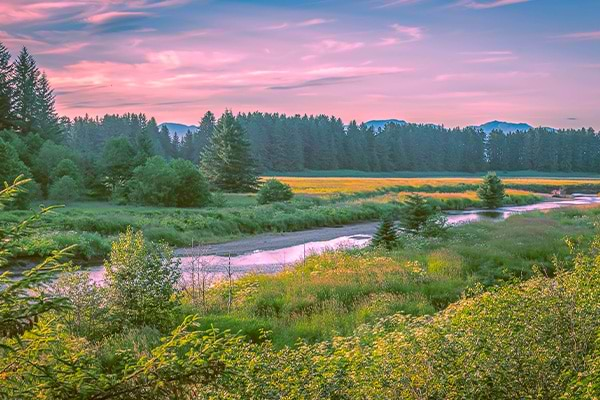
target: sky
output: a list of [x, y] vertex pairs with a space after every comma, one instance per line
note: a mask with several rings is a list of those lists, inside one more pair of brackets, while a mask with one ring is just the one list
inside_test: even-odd
[[161, 121], [195, 124], [208, 109], [218, 114], [227, 108], [235, 113], [257, 111], [293, 114], [323, 114], [339, 116], [345, 121], [397, 118], [412, 122], [443, 124], [450, 127], [480, 124], [494, 119], [560, 128], [600, 127], [600, 0], [309, 0], [305, 1], [153, 0], [1, 0], [0, 5], [0, 39], [15, 55], [25, 45], [49, 78], [57, 96], [57, 112], [70, 117], [111, 113], [142, 112]]

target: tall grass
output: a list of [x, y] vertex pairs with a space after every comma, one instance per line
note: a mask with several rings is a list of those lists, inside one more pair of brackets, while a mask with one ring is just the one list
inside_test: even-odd
[[569, 260], [569, 250], [564, 240], [567, 235], [587, 240], [593, 235], [595, 222], [600, 213], [600, 208], [574, 209], [514, 216], [503, 222], [484, 222], [452, 228], [450, 237], [443, 239], [427, 239], [405, 236], [401, 248], [391, 251], [366, 249], [350, 251], [336, 251], [312, 257], [290, 269], [272, 276], [257, 275], [240, 278], [234, 285], [234, 307], [232, 313], [227, 313], [227, 285], [218, 286], [211, 291], [206, 321], [221, 329], [246, 332], [251, 340], [257, 340], [260, 329], [272, 330], [272, 338], [277, 346], [292, 345], [300, 338], [313, 342], [351, 333], [358, 326], [398, 312], [417, 316], [432, 315], [458, 299], [465, 290], [479, 284], [490, 286], [530, 278], [536, 270], [550, 276], [555, 273], [555, 260]]

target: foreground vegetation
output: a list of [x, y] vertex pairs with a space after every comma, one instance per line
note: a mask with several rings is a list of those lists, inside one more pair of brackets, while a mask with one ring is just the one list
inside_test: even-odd
[[[213, 198], [213, 206], [198, 209], [192, 208], [187, 209], [120, 205], [103, 202], [76, 202], [57, 210], [45, 218], [38, 235], [24, 240], [20, 257], [41, 257], [49, 255], [54, 248], [78, 244], [74, 251], [76, 258], [84, 260], [96, 259], [107, 255], [110, 249], [110, 243], [130, 226], [137, 230], [142, 230], [147, 238], [154, 241], [163, 241], [173, 246], [182, 247], [219, 242], [261, 233], [298, 231], [313, 228], [377, 220], [383, 217], [397, 215], [401, 212], [407, 193], [385, 192], [380, 191], [360, 193], [350, 196], [338, 196], [331, 198], [323, 198], [312, 196], [300, 196], [290, 201], [264, 204], [265, 198], [262, 191], [257, 195], [228, 194]], [[471, 207], [479, 207], [483, 205], [474, 192], [454, 193], [423, 193], [432, 206], [441, 210], [461, 210]], [[539, 196], [526, 192], [509, 190], [505, 199], [505, 204], [530, 204], [543, 200]], [[0, 214], [0, 224], [18, 220], [30, 212], [14, 210]], [[289, 200], [289, 193], [284, 191], [285, 196], [277, 200]]]
[[[81, 274], [65, 274], [48, 290], [47, 283], [68, 266], [60, 260], [67, 254], [61, 251], [34, 268], [21, 281], [11, 281], [9, 274], [0, 275], [0, 398], [93, 399], [368, 399], [561, 398], [594, 399], [600, 395], [600, 340], [600, 237], [593, 238], [593, 225], [598, 208], [563, 210], [545, 215], [511, 217], [506, 223], [461, 226], [456, 238], [438, 242], [407, 240], [403, 251], [334, 253], [311, 259], [304, 267], [273, 277], [250, 277], [237, 283], [229, 315], [236, 319], [241, 311], [259, 310], [276, 322], [329, 310], [321, 315], [320, 324], [350, 315], [356, 322], [372, 321], [352, 329], [349, 325], [346, 337], [329, 331], [329, 340], [313, 343], [299, 341], [293, 347], [281, 346], [280, 323], [251, 342], [242, 336], [203, 327], [211, 321], [202, 305], [189, 301], [190, 287], [179, 293], [173, 283], [177, 273], [166, 248], [146, 242], [141, 235], [130, 231], [120, 236], [108, 259], [112, 274], [105, 287], [94, 286]], [[20, 235], [35, 235], [35, 217], [26, 223], [17, 222], [0, 231], [0, 267], [10, 263], [18, 251]], [[430, 302], [430, 309], [398, 307], [402, 294], [407, 295], [405, 304]], [[564, 232], [584, 236], [560, 245]], [[461, 279], [469, 288], [459, 297]], [[1, 204], [12, 192], [6, 190], [0, 194]], [[477, 281], [494, 285], [486, 290]], [[436, 312], [455, 298], [459, 300]]]
[[452, 228], [450, 234], [439, 238], [425, 238], [421, 236], [401, 235], [398, 248], [390, 250], [381, 248], [333, 252], [311, 257], [293, 269], [274, 276], [259, 275], [242, 277], [234, 284], [234, 306], [232, 312], [227, 312], [227, 284], [209, 293], [201, 308], [206, 311], [205, 327], [215, 326], [221, 329], [241, 330], [255, 340], [260, 340], [260, 329], [271, 330], [275, 346], [292, 345], [300, 338], [311, 342], [329, 339], [333, 336], [351, 334], [360, 324], [374, 322], [379, 318], [399, 312], [417, 316], [432, 315], [458, 300], [464, 292], [477, 287], [488, 287], [528, 279], [538, 273], [550, 276], [556, 273], [556, 262], [567, 262], [570, 258], [569, 248], [564, 241], [565, 237], [572, 237], [584, 243], [592, 237], [596, 220], [600, 213], [600, 208], [566, 209], [545, 213], [532, 213], [514, 216], [503, 222], [481, 222]]

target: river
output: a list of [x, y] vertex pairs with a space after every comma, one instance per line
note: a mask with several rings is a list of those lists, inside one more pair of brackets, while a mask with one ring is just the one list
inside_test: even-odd
[[[274, 234], [263, 234], [239, 240], [218, 244], [186, 249], [178, 249], [175, 254], [180, 260], [185, 279], [186, 275], [191, 276], [193, 272], [210, 276], [211, 281], [217, 280], [231, 273], [234, 278], [250, 273], [272, 274], [281, 271], [301, 261], [307, 256], [329, 250], [365, 247], [378, 227], [379, 222], [370, 222], [343, 226], [314, 229], [304, 231]], [[573, 199], [554, 199], [530, 205], [520, 206], [509, 206], [490, 211], [478, 209], [445, 213], [450, 225], [457, 225], [487, 220], [492, 221], [501, 221], [512, 215], [535, 211], [542, 211], [565, 207], [600, 204], [600, 197], [585, 195], [574, 195]], [[104, 269], [103, 265], [89, 268], [90, 276], [95, 282], [103, 281]]]

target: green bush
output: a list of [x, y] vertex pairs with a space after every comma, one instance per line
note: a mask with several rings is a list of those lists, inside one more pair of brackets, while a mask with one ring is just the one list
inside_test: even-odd
[[258, 192], [257, 197], [257, 202], [260, 204], [266, 204], [275, 202], [279, 202], [291, 200], [293, 198], [293, 194], [292, 190], [290, 186], [275, 179], [269, 179], [261, 186]]
[[70, 176], [67, 175], [60, 178], [50, 186], [49, 193], [49, 199], [55, 201], [66, 202], [64, 203], [75, 201], [80, 198], [80, 191], [81, 189], [77, 181]]

